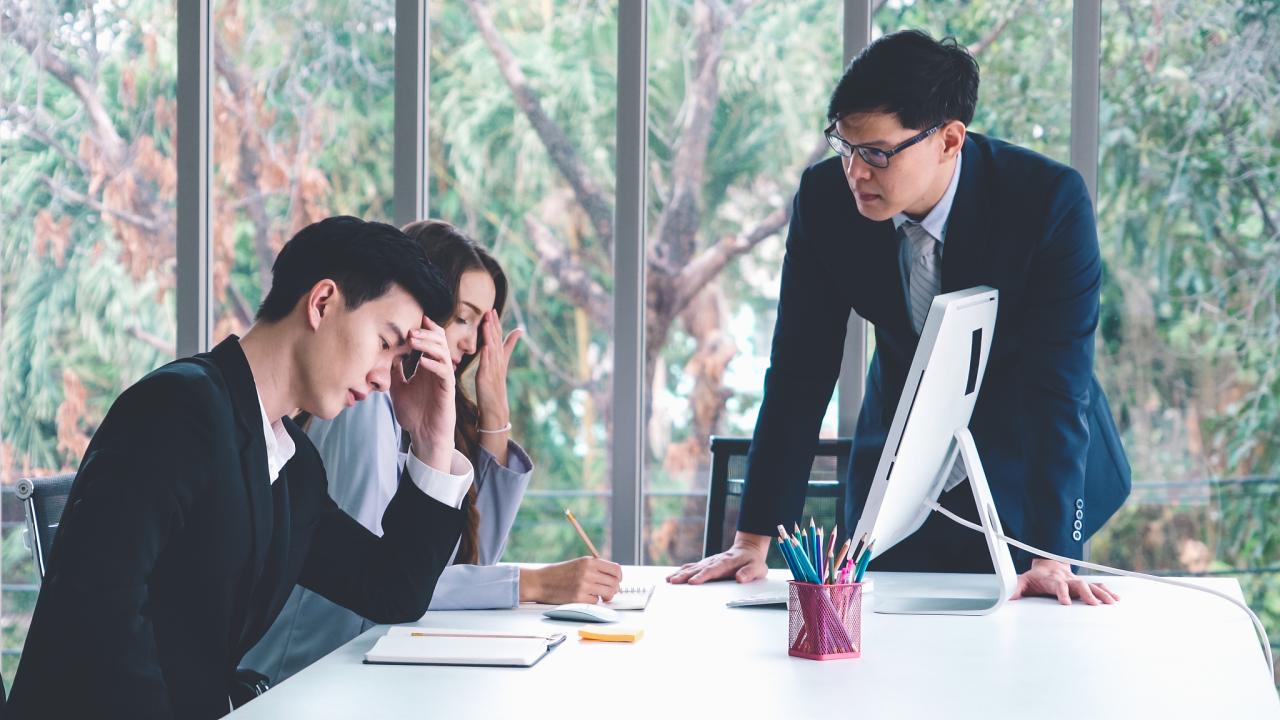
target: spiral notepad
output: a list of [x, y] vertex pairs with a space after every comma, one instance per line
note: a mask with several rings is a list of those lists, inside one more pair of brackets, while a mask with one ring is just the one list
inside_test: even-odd
[[619, 592], [605, 605], [615, 610], [644, 610], [655, 588], [653, 584], [645, 585], [624, 585], [620, 586]]

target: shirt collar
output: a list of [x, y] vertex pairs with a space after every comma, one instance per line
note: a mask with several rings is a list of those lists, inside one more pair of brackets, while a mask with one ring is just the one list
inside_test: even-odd
[[257, 395], [262, 421], [265, 440], [269, 474], [269, 481], [273, 484], [277, 479], [282, 468], [286, 465], [296, 452], [296, 446], [288, 432], [284, 427], [282, 420], [278, 419], [273, 422], [269, 419], [260, 395]]
[[[927, 215], [918, 224], [936, 240], [940, 243], [944, 243], [946, 226], [957, 189], [961, 170], [962, 154], [958, 154], [952, 178], [944, 194], [939, 201]], [[904, 213], [899, 213], [894, 215], [892, 219], [896, 230], [900, 228], [905, 222], [914, 222]]]

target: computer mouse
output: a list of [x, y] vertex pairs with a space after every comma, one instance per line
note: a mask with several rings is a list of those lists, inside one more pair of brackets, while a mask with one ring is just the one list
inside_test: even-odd
[[617, 622], [622, 619], [620, 613], [604, 605], [583, 603], [570, 603], [546, 610], [543, 614], [552, 619], [584, 622], [603, 623]]

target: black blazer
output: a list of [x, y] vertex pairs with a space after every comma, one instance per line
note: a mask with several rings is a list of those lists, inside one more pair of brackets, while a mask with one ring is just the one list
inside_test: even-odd
[[302, 431], [287, 418], [284, 422], [298, 450], [274, 484], [269, 483], [262, 418], [253, 376], [234, 335], [208, 353], [166, 364], [124, 392], [114, 403], [91, 442], [71, 490], [6, 710], [11, 718], [94, 717], [161, 718], [216, 718], [228, 713], [228, 685], [243, 654], [263, 636], [297, 583], [378, 623], [411, 622], [421, 617], [462, 530], [462, 512], [428, 497], [405, 475], [382, 520], [381, 539], [340, 510], [328, 495], [325, 472], [318, 453]]
[[[1092, 372], [1102, 270], [1092, 206], [1081, 176], [1072, 169], [1017, 146], [969, 133], [963, 148], [961, 174], [948, 222], [941, 272], [942, 293], [986, 284], [999, 290], [999, 309], [991, 354], [970, 426], [1005, 530], [1014, 537], [1057, 554], [1080, 559], [1083, 543], [1122, 503], [1129, 493], [1130, 471], [1106, 399]], [[748, 461], [739, 530], [773, 536], [779, 523], [791, 524], [800, 515], [821, 420], [839, 373], [847, 319], [853, 310], [875, 326], [876, 348], [855, 433], [844, 527], [856, 527], [919, 339], [913, 329], [901, 279], [898, 235], [891, 221], [874, 222], [859, 214], [837, 157], [810, 166], [802, 177], [790, 224], [770, 366]]]

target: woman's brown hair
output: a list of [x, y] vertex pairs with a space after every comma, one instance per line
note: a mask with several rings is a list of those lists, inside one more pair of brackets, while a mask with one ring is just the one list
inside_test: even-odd
[[[502, 316], [508, 291], [507, 279], [500, 265], [485, 249], [450, 223], [438, 220], [421, 220], [405, 226], [403, 232], [422, 245], [431, 263], [441, 272], [452, 294], [455, 310], [445, 325], [453, 321], [459, 301], [458, 293], [462, 276], [467, 272], [477, 270], [487, 272], [493, 280], [495, 288], [494, 310]], [[455, 444], [477, 467], [480, 455], [479, 412], [475, 399], [467, 396], [460, 381], [457, 386]], [[476, 503], [476, 483], [472, 484], [464, 501], [465, 523], [455, 563], [474, 564], [478, 562], [478, 528], [480, 519]], [[456, 371], [459, 381], [485, 343], [482, 334], [477, 337], [477, 353], [463, 357]]]

